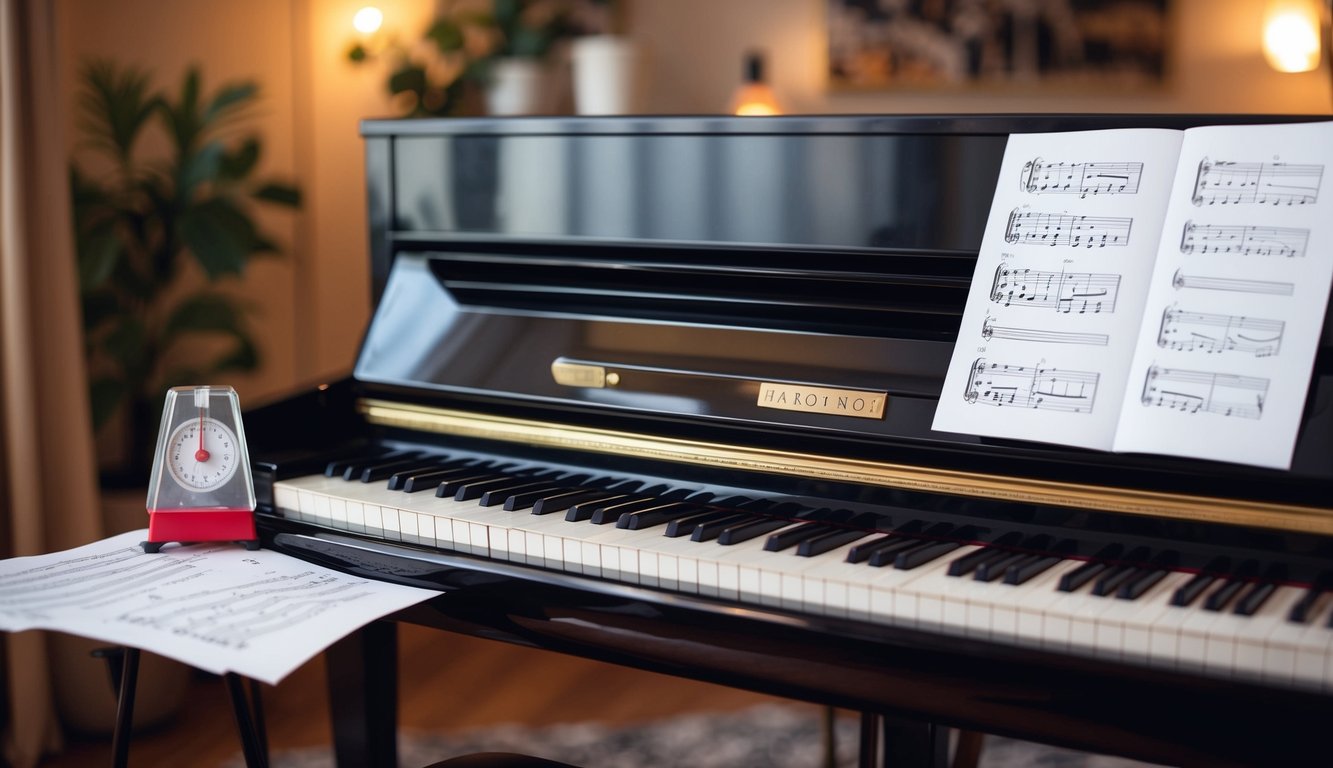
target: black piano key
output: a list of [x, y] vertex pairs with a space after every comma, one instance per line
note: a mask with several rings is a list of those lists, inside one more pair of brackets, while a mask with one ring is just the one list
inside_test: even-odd
[[1164, 550], [1155, 555], [1150, 563], [1136, 570], [1134, 574], [1120, 585], [1115, 593], [1116, 599], [1131, 600], [1137, 599], [1153, 586], [1162, 580], [1167, 574], [1179, 561], [1179, 554], [1173, 550]]
[[1148, 559], [1149, 551], [1146, 547], [1137, 547], [1125, 556], [1126, 561], [1109, 567], [1095, 580], [1091, 592], [1095, 596], [1105, 596], [1114, 594], [1120, 586], [1134, 577], [1142, 566], [1142, 563]]
[[1220, 556], [1213, 559], [1188, 581], [1176, 589], [1172, 596], [1170, 604], [1178, 607], [1186, 607], [1193, 603], [1204, 591], [1216, 581], [1220, 574], [1228, 572], [1231, 568], [1231, 558]]
[[1067, 559], [1057, 555], [1033, 555], [1010, 566], [1005, 570], [1003, 579], [1005, 584], [1017, 586], [1027, 582]]
[[460, 475], [446, 479], [437, 485], [435, 495], [440, 498], [452, 498], [457, 492], [459, 488], [469, 483], [499, 479], [505, 476], [493, 468], [479, 468], [474, 472], [465, 472]]
[[[533, 489], [526, 491], [512, 494], [505, 499], [503, 509], [507, 511], [519, 511], [533, 507], [544, 501], [550, 506], [567, 497], [588, 494], [592, 492], [584, 488], [576, 488], [564, 486], [553, 486], [550, 490], [544, 489]], [[559, 511], [558, 509], [550, 508], [547, 512]], [[570, 503], [574, 503], [571, 498]]]
[[783, 528], [793, 523], [781, 517], [761, 517], [761, 519], [734, 524], [717, 534], [717, 543], [727, 547], [762, 536], [766, 536], [779, 528]]
[[[775, 520], [771, 517], [763, 517], [747, 512], [737, 512], [736, 515], [695, 525], [693, 531], [689, 532], [689, 541], [711, 541], [726, 532], [733, 531], [746, 525], [771, 525], [775, 523], [783, 525], [790, 525], [790, 520]], [[768, 528], [770, 532], [774, 528]]]
[[345, 470], [343, 478], [349, 481], [359, 481], [363, 483], [377, 482], [388, 478], [396, 472], [418, 467], [424, 470], [429, 468], [429, 463], [424, 463], [421, 454], [414, 454], [399, 459], [366, 465], [356, 465]]
[[502, 506], [517, 494], [524, 492], [542, 492], [553, 493], [566, 487], [544, 480], [526, 482], [520, 485], [503, 488], [495, 488], [484, 491], [478, 499], [478, 506], [485, 507]]
[[936, 537], [947, 535], [954, 530], [955, 526], [945, 523], [937, 523], [919, 534], [899, 536], [898, 541], [889, 543], [871, 553], [867, 561], [868, 565], [875, 567], [882, 567], [890, 565], [896, 565], [897, 558], [901, 553], [928, 546], [936, 541]]
[[474, 471], [477, 466], [476, 462], [456, 467], [439, 467], [423, 470], [410, 469], [398, 472], [391, 476], [387, 488], [407, 493], [414, 493], [426, 490], [433, 490], [438, 484], [443, 479], [461, 472]]
[[1271, 596], [1278, 586], [1275, 582], [1260, 582], [1252, 585], [1250, 589], [1240, 597], [1234, 610], [1235, 614], [1245, 616], [1253, 616]]
[[689, 495], [690, 491], [686, 489], [676, 489], [665, 492], [631, 496], [625, 499], [608, 503], [595, 509], [588, 521], [595, 525], [603, 525], [615, 523], [625, 514], [653, 508], [671, 501], [678, 501]]
[[868, 561], [876, 552], [904, 541], [905, 536], [919, 532], [924, 528], [924, 522], [913, 520], [898, 526], [892, 532], [869, 541], [860, 543], [850, 548], [846, 558], [846, 562], [857, 563]]
[[486, 492], [491, 490], [516, 488], [532, 482], [531, 478], [505, 473], [492, 478], [483, 478], [461, 484], [455, 489], [454, 499], [461, 502], [466, 501], [479, 500]]
[[1258, 562], [1253, 560], [1248, 560], [1241, 563], [1236, 569], [1220, 586], [1205, 598], [1203, 606], [1205, 610], [1217, 612], [1225, 610], [1228, 605], [1258, 572]]
[[798, 546], [796, 555], [804, 557], [812, 557], [831, 551], [840, 547], [871, 535], [868, 531], [849, 528], [835, 531], [810, 539], [801, 542]]
[[1288, 614], [1287, 621], [1294, 623], [1305, 623], [1309, 621], [1311, 612], [1322, 595], [1327, 591], [1329, 582], [1327, 578], [1323, 577], [1310, 586], [1297, 602], [1293, 605]]
[[1092, 559], [1061, 577], [1058, 587], [1058, 591], [1071, 592], [1076, 590], [1109, 568], [1110, 564], [1104, 561], [1118, 558], [1123, 551], [1123, 546], [1119, 544], [1113, 544], [1105, 547], [1094, 555]]
[[773, 552], [780, 551], [797, 545], [803, 541], [837, 531], [838, 527], [822, 522], [807, 522], [771, 535], [765, 543], [764, 550]]
[[1002, 578], [1010, 567], [1035, 556], [1025, 552], [1007, 552], [1004, 557], [984, 561], [978, 564], [973, 574], [973, 579], [977, 581], [991, 582]]
[[[532, 515], [543, 515], [566, 511], [579, 504], [586, 502], [615, 497], [623, 494], [624, 490], [617, 490], [613, 487], [608, 487], [604, 489], [575, 489], [568, 492], [538, 499], [532, 504]], [[566, 517], [572, 522], [572, 518]]]
[[962, 542], [956, 541], [931, 542], [899, 553], [894, 560], [894, 568], [901, 570], [910, 570], [930, 562], [963, 546]]
[[565, 519], [570, 522], [588, 521], [598, 509], [609, 504], [634, 498], [631, 494], [624, 492], [609, 492], [605, 494], [598, 494], [590, 499], [576, 503], [568, 507]]
[[1017, 545], [1022, 539], [1022, 535], [1017, 532], [1012, 532], [999, 537], [989, 545], [954, 560], [950, 565], [947, 571], [948, 576], [963, 576], [972, 572], [982, 564], [1009, 558], [1013, 555], [1010, 550], [1003, 548]]
[[690, 515], [669, 521], [664, 535], [673, 538], [678, 538], [684, 536], [690, 536], [698, 525], [705, 524], [718, 520], [730, 518], [739, 513], [733, 508], [718, 508], [710, 506], [698, 514]]
[[324, 474], [329, 477], [344, 477], [349, 468], [365, 466], [373, 463], [377, 463], [406, 455], [406, 451], [398, 450], [381, 449], [374, 451], [370, 451], [353, 456], [343, 457], [331, 461], [325, 466]]
[[632, 530], [640, 530], [664, 524], [672, 520], [706, 511], [708, 508], [696, 503], [685, 501], [665, 502], [645, 509], [626, 513], [616, 521], [617, 527]]

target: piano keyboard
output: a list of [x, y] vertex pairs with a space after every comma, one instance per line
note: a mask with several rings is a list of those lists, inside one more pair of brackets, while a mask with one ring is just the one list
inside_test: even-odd
[[1077, 544], [1057, 535], [983, 530], [975, 526], [881, 514], [819, 507], [730, 490], [592, 475], [585, 471], [532, 466], [479, 457], [447, 457], [409, 452], [330, 462], [323, 473], [274, 482], [275, 507], [286, 518], [352, 533], [675, 592], [797, 612], [908, 627], [1066, 653], [1333, 692], [1333, 602], [1325, 584], [1288, 583], [1281, 568], [1219, 556], [1201, 568], [1179, 568], [1175, 552], [1111, 543], [1089, 555], [1070, 556]]

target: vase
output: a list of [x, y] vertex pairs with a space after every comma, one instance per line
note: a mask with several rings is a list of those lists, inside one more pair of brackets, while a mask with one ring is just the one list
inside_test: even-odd
[[544, 112], [545, 74], [541, 65], [537, 60], [521, 58], [505, 58], [496, 61], [492, 68], [490, 82], [486, 90], [486, 105], [488, 114], [498, 116], [539, 114]]
[[571, 46], [571, 58], [575, 111], [582, 115], [598, 115], [629, 114], [635, 111], [635, 94], [637, 57], [635, 47], [629, 39], [612, 35], [598, 35], [577, 38]]

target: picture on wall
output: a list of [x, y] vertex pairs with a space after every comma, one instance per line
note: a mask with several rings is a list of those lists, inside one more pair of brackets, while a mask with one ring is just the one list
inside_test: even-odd
[[828, 0], [828, 50], [830, 86], [837, 89], [1026, 86], [1141, 88], [1162, 83], [1169, 49], [1169, 0]]

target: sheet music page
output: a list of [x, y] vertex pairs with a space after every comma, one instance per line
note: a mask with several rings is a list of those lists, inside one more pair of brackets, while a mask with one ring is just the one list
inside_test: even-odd
[[1127, 389], [1115, 450], [1190, 456], [1289, 469], [1323, 322], [1333, 267], [1333, 122], [1285, 125], [1200, 127], [1186, 131]]
[[234, 543], [167, 545], [157, 554], [147, 554], [138, 546], [148, 533], [142, 529], [62, 552], [0, 561], [0, 630], [49, 629], [150, 651], [216, 674], [234, 672], [273, 685], [323, 649], [368, 622], [440, 594], [434, 591], [351, 576], [269, 550], [249, 551]]
[[957, 341], [933, 424], [935, 430], [1049, 442], [1104, 449], [1112, 446], [1142, 310], [1182, 136], [1180, 131], [1151, 129], [1010, 135]]

